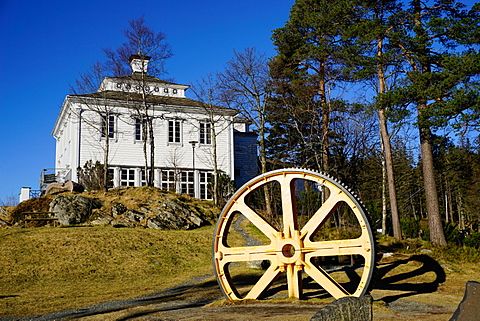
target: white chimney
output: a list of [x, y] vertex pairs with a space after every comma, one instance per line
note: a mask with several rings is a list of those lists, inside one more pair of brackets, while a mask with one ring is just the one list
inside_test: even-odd
[[132, 69], [132, 73], [142, 73], [146, 74], [148, 69], [148, 63], [151, 58], [151, 57], [140, 55], [132, 55], [129, 59], [130, 65]]

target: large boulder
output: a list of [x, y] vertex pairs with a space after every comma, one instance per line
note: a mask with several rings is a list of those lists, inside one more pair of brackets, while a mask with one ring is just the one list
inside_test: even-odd
[[89, 218], [91, 214], [93, 209], [99, 208], [103, 205], [99, 201], [77, 195], [72, 196], [60, 195], [56, 195], [50, 204], [50, 211], [55, 213], [55, 217], [57, 217], [60, 224], [65, 225], [69, 225], [80, 224], [86, 222]]
[[149, 228], [160, 229], [164, 229], [187, 230], [197, 228], [207, 224], [208, 222], [192, 211], [192, 209], [183, 203], [176, 199], [165, 198], [163, 201], [159, 201], [149, 204], [150, 212], [147, 221], [147, 225]]

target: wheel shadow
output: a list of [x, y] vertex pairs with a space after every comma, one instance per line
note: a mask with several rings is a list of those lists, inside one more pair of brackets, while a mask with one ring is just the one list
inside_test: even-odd
[[[373, 288], [380, 290], [386, 290], [403, 291], [404, 293], [394, 295], [386, 296], [380, 299], [387, 304], [402, 298], [425, 293], [431, 293], [437, 291], [440, 284], [444, 283], [446, 280], [446, 275], [444, 270], [439, 263], [428, 255], [413, 255], [410, 258], [382, 264], [376, 269], [376, 281]], [[401, 266], [413, 262], [418, 262], [422, 265], [412, 270], [387, 276], [388, 273]], [[421, 276], [430, 272], [434, 272], [435, 276], [434, 280], [430, 282], [408, 282], [407, 280], [417, 276]]]
[[[374, 272], [371, 289], [382, 290], [400, 291], [404, 293], [384, 296], [380, 300], [388, 304], [401, 298], [412, 296], [425, 293], [431, 293], [437, 291], [440, 284], [446, 282], [446, 275], [444, 270], [439, 263], [430, 256], [422, 254], [423, 255], [414, 255], [408, 258], [378, 265]], [[304, 277], [302, 281], [304, 290], [303, 299], [317, 298], [322, 299], [327, 298], [331, 298], [331, 295], [309, 277]], [[356, 266], [346, 266], [334, 270], [344, 272], [348, 280], [340, 283], [348, 292], [353, 293], [360, 282], [360, 277], [356, 272]], [[262, 296], [262, 298], [271, 298], [287, 290], [286, 280], [284, 275], [280, 276]], [[239, 287], [246, 286], [253, 286], [259, 278], [244, 274], [236, 276], [233, 280], [235, 285]], [[421, 276], [425, 276], [433, 281], [427, 282], [414, 280], [413, 278]], [[405, 267], [404, 266], [413, 262], [417, 266]], [[394, 269], [401, 268], [402, 270], [397, 273]], [[246, 294], [245, 291], [240, 294]]]
[[[97, 304], [92, 306], [55, 312], [38, 316], [32, 316], [24, 318], [18, 318], [18, 320], [74, 320], [94, 316], [105, 316], [105, 319], [109, 319], [109, 313], [122, 312], [123, 316], [114, 319], [118, 321], [151, 315], [162, 312], [202, 307], [221, 298], [222, 294], [215, 280], [195, 280], [192, 282], [188, 281], [184, 284], [144, 296], [131, 299], [105, 302]], [[198, 291], [204, 295], [194, 294]]]

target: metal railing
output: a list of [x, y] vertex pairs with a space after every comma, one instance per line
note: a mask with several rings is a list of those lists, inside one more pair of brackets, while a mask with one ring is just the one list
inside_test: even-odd
[[36, 198], [41, 196], [42, 192], [42, 190], [30, 190], [29, 193], [29, 197], [32, 198]]

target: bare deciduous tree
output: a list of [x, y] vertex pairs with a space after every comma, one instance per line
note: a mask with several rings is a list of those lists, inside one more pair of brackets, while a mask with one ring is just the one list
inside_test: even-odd
[[220, 173], [219, 169], [220, 165], [220, 160], [217, 141], [219, 136], [232, 125], [232, 118], [236, 112], [234, 110], [220, 106], [223, 102], [221, 93], [218, 89], [219, 87], [218, 78], [211, 74], [210, 74], [205, 78], [201, 78], [192, 89], [197, 99], [202, 103], [203, 113], [200, 120], [202, 120], [210, 125], [209, 129], [211, 140], [211, 149], [207, 150], [207, 153], [210, 152], [210, 159], [213, 169], [213, 198], [216, 205], [218, 205], [220, 200], [219, 193], [219, 177]]
[[[234, 57], [228, 62], [224, 71], [218, 74], [219, 82], [219, 89], [221, 90], [222, 98], [226, 105], [239, 111], [241, 115], [250, 121], [253, 125], [258, 134], [259, 157], [261, 168], [261, 173], [267, 172], [267, 162], [265, 141], [266, 137], [266, 122], [269, 78], [269, 71], [267, 61], [265, 54], [259, 52], [254, 48], [247, 48], [242, 52], [234, 51]], [[271, 213], [271, 199], [269, 193], [269, 189], [265, 185], [264, 192], [267, 213]]]

